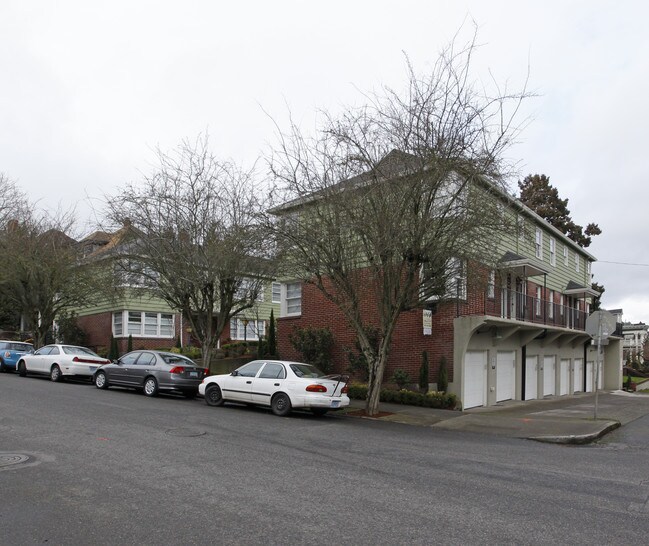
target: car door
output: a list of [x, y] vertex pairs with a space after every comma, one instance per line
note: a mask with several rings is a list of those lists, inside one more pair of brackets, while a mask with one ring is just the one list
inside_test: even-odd
[[49, 373], [49, 371], [51, 360], [51, 354], [56, 347], [51, 345], [49, 345], [41, 348], [32, 355], [25, 358], [28, 372]]
[[135, 385], [136, 377], [130, 378], [131, 369], [135, 366], [135, 363], [140, 354], [139, 352], [131, 352], [119, 358], [116, 365], [114, 367], [110, 366], [109, 377], [109, 382], [112, 383], [126, 386]]
[[282, 388], [286, 375], [286, 370], [282, 364], [275, 362], [267, 362], [258, 374], [252, 381], [251, 394], [252, 403], [269, 406], [273, 394]]
[[128, 367], [128, 377], [130, 383], [139, 386], [143, 385], [145, 377], [149, 375], [152, 370], [155, 366], [156, 358], [154, 354], [149, 352], [142, 352], [134, 363]]
[[264, 364], [264, 361], [253, 361], [239, 368], [232, 374], [223, 378], [220, 385], [222, 392], [224, 398], [235, 401], [248, 402], [252, 402], [251, 392], [252, 386], [252, 382], [255, 377]]

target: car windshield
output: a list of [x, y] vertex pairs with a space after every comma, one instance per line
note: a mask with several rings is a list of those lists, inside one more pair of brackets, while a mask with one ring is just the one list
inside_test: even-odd
[[196, 364], [190, 359], [181, 355], [171, 354], [160, 354], [165, 363], [174, 365], [178, 364], [188, 366], [196, 366]]
[[62, 346], [62, 349], [65, 354], [74, 355], [82, 355], [99, 356], [89, 349], [83, 347], [71, 346]]
[[320, 370], [314, 366], [308, 364], [300, 363], [291, 363], [290, 367], [296, 376], [302, 378], [318, 378], [325, 377], [325, 374]]
[[29, 344], [17, 343], [8, 343], [6, 347], [7, 350], [19, 351], [24, 352], [28, 352], [33, 351], [33, 346]]

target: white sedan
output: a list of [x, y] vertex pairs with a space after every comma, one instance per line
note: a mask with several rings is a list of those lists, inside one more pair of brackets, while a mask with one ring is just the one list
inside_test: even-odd
[[289, 414], [292, 409], [308, 409], [316, 415], [323, 415], [329, 411], [343, 408], [349, 405], [350, 401], [347, 395], [346, 376], [337, 375], [326, 375], [312, 365], [297, 362], [273, 360], [256, 360], [246, 364], [229, 374], [217, 375], [206, 377], [199, 386], [199, 394], [203, 395], [207, 404], [211, 406], [220, 406], [227, 401], [265, 406], [270, 407], [275, 415], [284, 416]]
[[53, 344], [42, 347], [33, 353], [23, 355], [17, 363], [17, 371], [21, 377], [25, 377], [28, 373], [49, 375], [50, 379], [55, 382], [61, 381], [66, 376], [84, 377], [92, 380], [95, 371], [104, 364], [110, 363], [110, 360], [101, 357], [89, 349], [83, 347], [60, 344]]

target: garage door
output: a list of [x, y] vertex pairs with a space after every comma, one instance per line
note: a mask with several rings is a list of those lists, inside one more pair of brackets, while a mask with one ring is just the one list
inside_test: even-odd
[[598, 365], [599, 369], [598, 382], [598, 389], [603, 389], [603, 362], [599, 362]]
[[574, 359], [573, 386], [573, 392], [583, 392], [583, 380], [584, 372], [583, 363], [583, 359]]
[[560, 363], [559, 392], [560, 395], [565, 395], [569, 394], [570, 382], [570, 359], [561, 359]]
[[464, 390], [463, 409], [482, 406], [486, 405], [487, 361], [487, 351], [468, 351], [465, 356], [464, 365]]
[[538, 395], [538, 356], [527, 356], [525, 364], [525, 399], [530, 400], [537, 399]]
[[591, 360], [586, 363], [586, 392], [593, 392], [594, 378], [594, 364]]
[[544, 381], [543, 396], [556, 395], [556, 356], [544, 356], [543, 375]]
[[515, 398], [515, 352], [497, 352], [496, 381], [497, 401], [509, 400]]

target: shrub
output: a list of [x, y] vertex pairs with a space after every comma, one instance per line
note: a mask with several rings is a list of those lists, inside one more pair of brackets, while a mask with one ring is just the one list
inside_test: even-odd
[[133, 339], [132, 335], [130, 335], [128, 336], [127, 347], [127, 352], [131, 352], [133, 349]]
[[422, 362], [420, 367], [419, 376], [419, 385], [420, 391], [424, 394], [428, 393], [429, 385], [429, 367], [428, 354], [426, 351], [422, 351]]
[[403, 370], [397, 369], [394, 373], [391, 379], [392, 382], [396, 383], [399, 389], [404, 389], [411, 381], [409, 374]]
[[237, 357], [241, 356], [247, 352], [248, 348], [248, 342], [244, 341], [236, 341], [228, 344], [223, 344], [221, 347], [224, 352], [225, 357]]
[[438, 374], [437, 386], [437, 390], [442, 392], [446, 392], [448, 388], [448, 375], [447, 370], [446, 359], [443, 355], [440, 359]]
[[119, 356], [119, 352], [117, 342], [117, 341], [111, 334], [110, 341], [110, 346], [107, 358], [112, 361], [118, 360]]
[[273, 311], [271, 308], [271, 312], [269, 322], [269, 326], [267, 335], [266, 352], [269, 357], [279, 358], [277, 347], [277, 340], [276, 325]]
[[333, 344], [333, 336], [329, 328], [322, 328], [309, 327], [305, 328], [295, 328], [289, 337], [290, 344], [301, 354], [304, 361], [315, 366], [324, 372], [329, 373], [332, 367], [332, 362], [331, 351]]
[[[405, 404], [424, 407], [444, 409], [454, 409], [457, 405], [457, 398], [455, 394], [436, 391], [431, 391], [425, 394], [404, 389], [398, 391], [386, 389], [382, 389], [380, 395], [380, 401], [387, 403]], [[348, 385], [348, 396], [353, 399], [362, 400], [366, 400], [368, 389], [366, 384], [353, 383]]]

